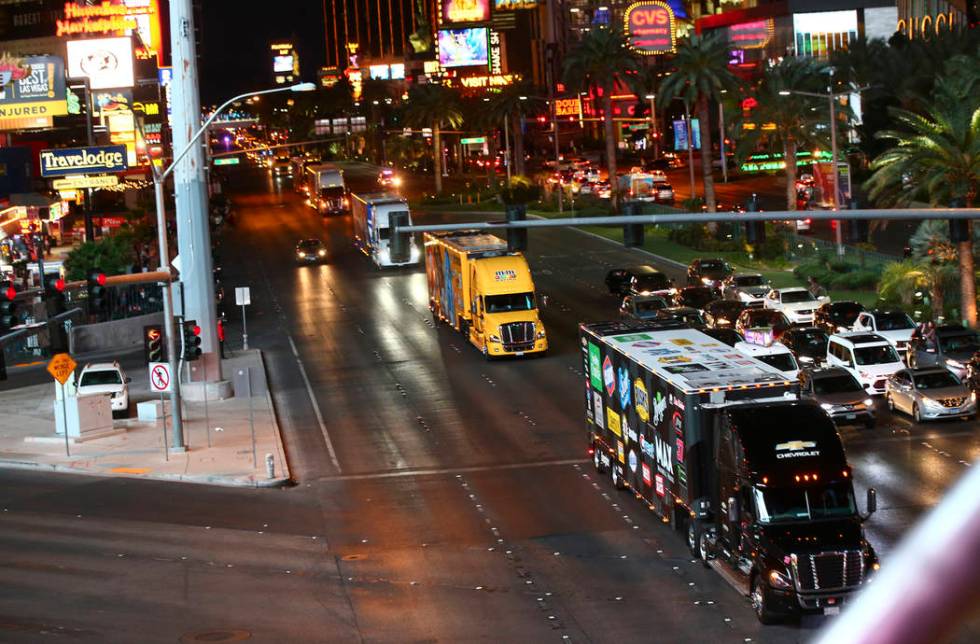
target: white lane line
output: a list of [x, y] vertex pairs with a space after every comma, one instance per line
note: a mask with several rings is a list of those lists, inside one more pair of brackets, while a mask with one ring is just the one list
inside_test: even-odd
[[341, 467], [327, 429], [315, 395], [303, 363], [300, 358], [296, 345], [291, 335], [287, 335], [293, 353], [300, 370], [303, 379], [320, 429], [322, 434], [332, 462], [338, 473], [342, 473]]
[[459, 477], [463, 474], [472, 473], [502, 471], [522, 469], [564, 466], [591, 462], [591, 459], [566, 459], [562, 460], [556, 460], [532, 462], [450, 468], [409, 469], [382, 472], [321, 477], [319, 481], [344, 480], [367, 480], [437, 475], [455, 475]]

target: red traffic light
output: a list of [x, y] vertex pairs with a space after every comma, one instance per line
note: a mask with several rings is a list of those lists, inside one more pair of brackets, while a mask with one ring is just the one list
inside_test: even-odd
[[197, 325], [195, 325], [192, 329], [192, 333], [196, 336], [200, 336], [201, 332], [201, 327]]
[[63, 293], [66, 287], [66, 284], [64, 279], [59, 277], [54, 284], [56, 290]]
[[6, 289], [5, 294], [7, 298], [7, 299], [12, 301], [15, 299], [16, 295], [16, 290], [11, 286]]
[[99, 284], [97, 285], [104, 286], [106, 283], [106, 275], [103, 273], [98, 273], [95, 279], [95, 281]]

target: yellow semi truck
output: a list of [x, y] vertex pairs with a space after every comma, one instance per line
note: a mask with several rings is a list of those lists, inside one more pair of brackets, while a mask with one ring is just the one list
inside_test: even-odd
[[424, 234], [425, 260], [431, 310], [436, 319], [444, 321], [461, 333], [486, 357], [517, 356], [546, 352], [548, 345], [545, 330], [537, 311], [534, 285], [526, 259], [518, 252], [508, 252], [506, 242], [492, 235], [466, 231], [446, 233], [428, 233]]

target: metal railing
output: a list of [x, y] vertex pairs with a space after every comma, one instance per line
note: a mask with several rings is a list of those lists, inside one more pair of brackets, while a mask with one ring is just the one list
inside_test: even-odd
[[32, 320], [0, 338], [0, 351], [4, 353], [5, 362], [8, 366], [48, 359], [54, 354], [68, 350], [68, 336], [72, 326], [82, 323], [86, 316], [85, 311], [78, 307], [69, 307], [68, 310], [45, 320], [37, 321]]

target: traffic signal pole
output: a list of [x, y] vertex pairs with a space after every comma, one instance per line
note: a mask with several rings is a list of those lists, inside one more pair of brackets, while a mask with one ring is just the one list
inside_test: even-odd
[[[170, 396], [173, 431], [171, 450], [181, 452], [186, 450], [182, 425], [182, 412], [180, 394], [180, 380], [177, 361], [176, 334], [174, 315], [172, 283], [168, 280], [162, 287], [164, 302], [164, 316], [167, 361], [171, 378], [171, 387]], [[169, 274], [169, 253], [166, 223], [164, 193], [164, 177], [154, 169], [154, 187], [156, 206], [158, 237], [158, 246], [160, 261], [160, 271], [165, 271]]]

